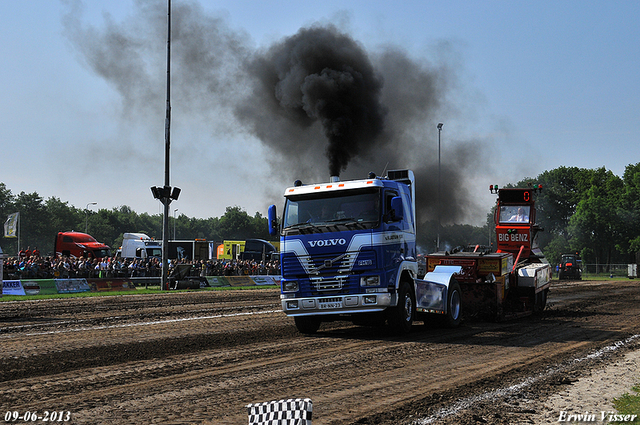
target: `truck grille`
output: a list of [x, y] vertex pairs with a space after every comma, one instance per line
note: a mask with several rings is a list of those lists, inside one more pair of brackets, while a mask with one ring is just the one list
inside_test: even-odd
[[[313, 257], [306, 255], [297, 257], [293, 256], [285, 256], [283, 259], [282, 268], [283, 274], [309, 274], [310, 276], [344, 274], [348, 274], [352, 269], [358, 252], [347, 253], [342, 256], [334, 253], [323, 255], [317, 255]], [[297, 270], [298, 262], [302, 266], [302, 270]]]
[[312, 259], [310, 256], [301, 257], [300, 260], [312, 274], [342, 273], [346, 274], [350, 271], [357, 255], [357, 253], [346, 253], [341, 257], [334, 254], [329, 255], [317, 256]]
[[344, 280], [339, 280], [335, 279], [333, 280], [311, 279], [311, 289], [317, 291], [336, 291], [342, 289]]
[[349, 293], [359, 288], [359, 275], [365, 270], [370, 270], [376, 267], [375, 251], [369, 250], [367, 251], [341, 253], [319, 254], [298, 256], [287, 253], [282, 258], [282, 274], [287, 277], [299, 279], [302, 291], [314, 295], [327, 295], [331, 293], [338, 294]]

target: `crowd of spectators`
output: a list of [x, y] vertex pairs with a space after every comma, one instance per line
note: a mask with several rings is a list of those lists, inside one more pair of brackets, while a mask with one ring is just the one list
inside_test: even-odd
[[[8, 258], [4, 260], [3, 271], [5, 280], [67, 278], [121, 278], [144, 277], [160, 277], [162, 272], [161, 261], [154, 257], [147, 259], [125, 259], [117, 257], [93, 258], [85, 258], [41, 256], [38, 251], [36, 255], [29, 249], [29, 255]], [[259, 262], [252, 260], [214, 260], [170, 260], [169, 267], [170, 275], [177, 264], [188, 264], [192, 265], [189, 276], [227, 276], [258, 275], [280, 275], [279, 261]]]

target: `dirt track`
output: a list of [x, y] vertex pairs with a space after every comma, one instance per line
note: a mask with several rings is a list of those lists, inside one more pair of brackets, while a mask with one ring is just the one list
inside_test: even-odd
[[280, 312], [277, 290], [183, 293], [0, 303], [0, 412], [70, 411], [71, 423], [247, 424], [246, 404], [286, 398], [309, 397], [313, 402], [313, 424], [493, 423], [498, 424], [530, 423], [547, 397], [562, 390], [579, 376], [623, 353], [640, 348], [640, 281], [554, 283], [544, 315], [500, 323], [468, 320], [454, 330], [417, 325], [409, 336], [397, 337], [375, 328], [357, 327], [345, 322], [324, 323], [316, 336], [299, 336], [292, 322]]

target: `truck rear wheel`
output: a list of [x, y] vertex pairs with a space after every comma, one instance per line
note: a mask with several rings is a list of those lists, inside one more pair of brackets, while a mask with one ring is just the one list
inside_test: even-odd
[[320, 326], [321, 322], [319, 318], [311, 316], [298, 316], [294, 318], [295, 324], [299, 332], [305, 334], [313, 334], [317, 332]]
[[457, 281], [451, 280], [448, 288], [447, 295], [447, 312], [444, 318], [444, 323], [447, 327], [451, 328], [455, 328], [460, 324], [462, 315], [461, 294], [461, 290], [459, 285]]
[[402, 281], [398, 293], [398, 303], [396, 307], [388, 309], [388, 323], [394, 333], [399, 334], [405, 334], [410, 331], [413, 323], [415, 312], [415, 299], [410, 285], [406, 281]]

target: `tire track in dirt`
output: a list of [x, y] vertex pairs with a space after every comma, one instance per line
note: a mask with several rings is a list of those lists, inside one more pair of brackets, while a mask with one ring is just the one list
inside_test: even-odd
[[[581, 285], [564, 285], [550, 296], [549, 309], [541, 318], [531, 317], [512, 322], [496, 323], [469, 321], [459, 329], [449, 330], [419, 326], [409, 336], [395, 337], [383, 331], [337, 322], [323, 325], [317, 336], [301, 336], [282, 312], [179, 321], [143, 326], [130, 326], [150, 318], [174, 317], [190, 318], [233, 306], [235, 312], [254, 311], [256, 300], [263, 305], [279, 305], [277, 291], [223, 296], [190, 294], [185, 296], [162, 294], [160, 304], [152, 296], [134, 300], [137, 309], [129, 309], [127, 297], [109, 303], [85, 301], [67, 302], [51, 309], [0, 305], [0, 326], [13, 327], [8, 340], [0, 327], [0, 355], [15, 354], [23, 347], [22, 356], [14, 356], [0, 372], [6, 390], [0, 390], [0, 399], [7, 400], [9, 410], [71, 410], [74, 423], [109, 422], [113, 425], [135, 423], [204, 423], [229, 424], [246, 423], [245, 404], [289, 397], [310, 397], [314, 403], [314, 424], [401, 423], [412, 411], [429, 412], [461, 395], [471, 395], [514, 382], [637, 330], [638, 288], [630, 284], [617, 286], [593, 285], [586, 292]], [[32, 327], [18, 328], [32, 322], [41, 331], [63, 329], [63, 334], [27, 335]], [[59, 315], [80, 322], [58, 325]], [[114, 308], [95, 310], [95, 305]], [[41, 318], [52, 324], [38, 323]]]

